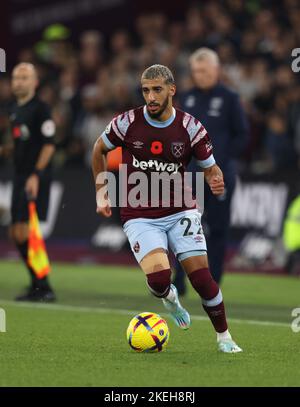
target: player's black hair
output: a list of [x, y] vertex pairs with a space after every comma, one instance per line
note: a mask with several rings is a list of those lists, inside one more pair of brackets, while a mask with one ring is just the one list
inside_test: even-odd
[[166, 84], [175, 84], [174, 76], [169, 68], [163, 65], [157, 64], [156, 64], [149, 67], [144, 71], [142, 75], [142, 79], [147, 79], [152, 80], [150, 79], [164, 78]]

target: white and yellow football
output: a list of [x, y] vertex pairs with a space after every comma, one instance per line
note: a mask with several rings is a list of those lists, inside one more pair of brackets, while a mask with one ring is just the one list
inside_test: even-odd
[[152, 312], [144, 312], [137, 315], [131, 320], [127, 329], [127, 340], [129, 344], [132, 349], [138, 352], [159, 352], [165, 349], [169, 340], [169, 329], [167, 324], [165, 320], [157, 314]]

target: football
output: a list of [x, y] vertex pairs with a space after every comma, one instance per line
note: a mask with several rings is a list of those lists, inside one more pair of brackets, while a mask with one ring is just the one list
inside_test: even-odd
[[131, 348], [137, 352], [159, 352], [163, 351], [166, 347], [169, 340], [169, 329], [167, 324], [165, 320], [159, 315], [155, 313], [151, 312], [144, 312], [137, 315], [131, 320], [127, 329], [127, 340]]

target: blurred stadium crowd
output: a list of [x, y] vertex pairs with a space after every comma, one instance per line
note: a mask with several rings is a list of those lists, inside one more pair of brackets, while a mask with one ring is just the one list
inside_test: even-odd
[[[270, 173], [289, 168], [300, 169], [300, 73], [294, 73], [291, 68], [292, 61], [291, 50], [300, 47], [300, 3], [296, 0], [283, 0], [278, 2], [226, 0], [221, 2], [214, 1], [196, 2], [189, 7], [180, 21], [170, 21], [166, 15], [156, 12], [138, 16], [131, 31], [121, 28], [108, 38], [98, 29], [73, 34], [66, 26], [55, 24], [46, 28], [41, 39], [33, 46], [20, 51], [18, 61], [32, 62], [37, 66], [40, 78], [39, 96], [51, 106], [53, 117], [57, 126], [57, 152], [54, 163], [58, 167], [90, 167], [91, 152], [95, 140], [115, 114], [143, 103], [139, 86], [139, 78], [144, 68], [155, 63], [167, 65], [173, 70], [179, 92], [192, 86], [188, 66], [188, 58], [191, 52], [202, 46], [213, 48], [219, 53], [222, 66], [222, 80], [238, 92], [248, 115], [251, 127], [251, 139], [246, 152], [240, 160], [240, 169], [258, 173]], [[13, 101], [9, 75], [0, 77], [0, 144], [9, 136], [9, 109]]]

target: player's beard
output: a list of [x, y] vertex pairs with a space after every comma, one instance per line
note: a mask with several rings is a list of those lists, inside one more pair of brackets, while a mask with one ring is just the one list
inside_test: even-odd
[[[154, 119], [158, 119], [163, 113], [167, 107], [168, 105], [168, 96], [167, 96], [164, 102], [161, 104], [161, 108], [159, 109], [154, 113], [150, 112], [147, 104], [147, 111], [150, 117]], [[154, 105], [156, 105], [155, 102]], [[150, 106], [150, 103], [149, 104]]]

